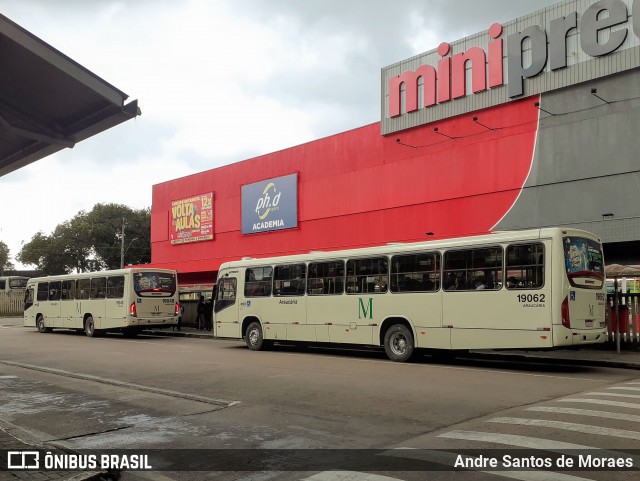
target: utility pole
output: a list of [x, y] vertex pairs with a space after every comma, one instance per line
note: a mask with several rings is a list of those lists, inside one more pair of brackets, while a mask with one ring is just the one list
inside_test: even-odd
[[124, 245], [125, 239], [125, 219], [123, 216], [122, 221], [121, 240], [120, 267], [121, 269], [124, 268], [124, 256], [125, 252], [124, 248], [125, 244]]

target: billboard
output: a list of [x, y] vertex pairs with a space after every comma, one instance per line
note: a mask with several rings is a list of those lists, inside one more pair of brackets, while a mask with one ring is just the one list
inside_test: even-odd
[[297, 228], [297, 191], [298, 177], [297, 173], [242, 186], [241, 193], [242, 215], [242, 234], [248, 234], [293, 228]]
[[171, 207], [169, 232], [170, 234], [170, 240], [172, 244], [178, 244], [210, 240], [214, 239], [213, 230], [213, 193], [206, 193], [200, 195], [178, 200], [172, 201]]

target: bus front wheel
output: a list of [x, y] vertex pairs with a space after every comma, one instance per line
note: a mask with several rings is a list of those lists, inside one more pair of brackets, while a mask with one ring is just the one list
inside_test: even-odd
[[41, 315], [39, 315], [36, 321], [36, 324], [38, 332], [42, 333], [46, 333], [51, 332], [51, 328], [46, 327], [45, 324], [44, 317]]
[[414, 352], [414, 340], [411, 332], [404, 324], [395, 324], [389, 328], [384, 337], [384, 346], [386, 354], [392, 361], [399, 362], [404, 362], [410, 359]]
[[251, 350], [257, 351], [263, 348], [265, 343], [261, 326], [259, 322], [253, 322], [248, 326], [245, 337], [246, 346]]

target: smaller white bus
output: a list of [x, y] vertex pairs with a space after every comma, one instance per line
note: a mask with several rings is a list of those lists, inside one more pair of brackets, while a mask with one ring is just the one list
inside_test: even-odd
[[11, 316], [16, 315], [22, 315], [23, 311], [23, 301], [26, 285], [29, 278], [22, 276], [2, 276], [0, 279], [0, 316], [5, 315]]
[[27, 282], [29, 278], [22, 276], [0, 276], [0, 292], [5, 292], [22, 291], [26, 288]]
[[128, 336], [136, 336], [139, 331], [149, 328], [165, 328], [177, 325], [180, 311], [178, 300], [177, 277], [176, 271], [147, 268], [133, 268], [116, 270], [33, 278], [28, 281], [25, 293], [24, 325], [35, 327], [42, 333], [49, 332], [53, 329], [71, 329], [86, 333], [87, 337], [93, 337], [109, 331], [121, 332]]

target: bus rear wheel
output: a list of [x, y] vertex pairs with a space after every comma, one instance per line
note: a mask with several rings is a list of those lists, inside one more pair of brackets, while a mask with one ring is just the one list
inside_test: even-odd
[[85, 324], [85, 333], [87, 337], [97, 337], [98, 333], [98, 332], [95, 328], [95, 324], [92, 316], [90, 316], [86, 319]]
[[51, 332], [51, 328], [46, 327], [45, 324], [44, 318], [41, 314], [37, 317], [36, 324], [38, 332], [42, 333], [46, 333]]
[[261, 350], [265, 347], [265, 343], [262, 329], [260, 323], [253, 321], [248, 327], [245, 336], [245, 341], [248, 348], [255, 351]]
[[395, 324], [389, 328], [384, 337], [384, 346], [386, 354], [392, 361], [399, 362], [404, 362], [409, 360], [412, 356], [414, 352], [414, 339], [410, 330], [404, 324]]

